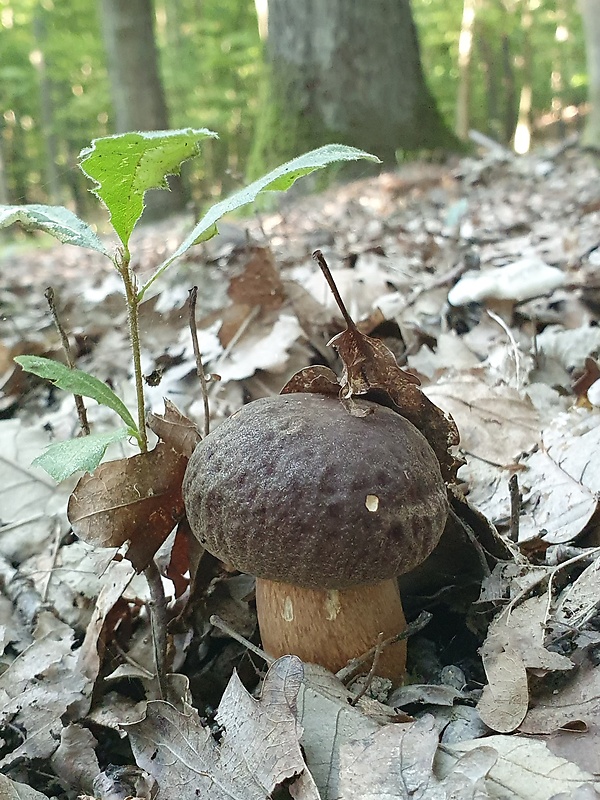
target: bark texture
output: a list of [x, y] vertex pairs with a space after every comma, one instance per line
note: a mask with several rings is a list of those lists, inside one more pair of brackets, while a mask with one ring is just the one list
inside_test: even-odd
[[422, 72], [417, 36], [408, 0], [378, 0], [376, 4], [353, 0], [268, 0], [267, 72], [251, 167], [252, 175], [313, 147], [335, 142], [361, 147], [376, 154], [388, 165], [396, 164], [396, 151], [449, 146], [456, 141], [439, 114]]
[[[101, 0], [101, 14], [116, 133], [139, 130], [164, 130], [169, 128], [167, 105], [159, 70], [159, 61], [154, 32], [154, 10], [152, 0]], [[170, 181], [171, 192], [159, 191], [149, 191], [146, 197], [147, 216], [156, 218], [180, 209], [184, 200], [180, 180]]]
[[588, 97], [590, 104], [590, 109], [582, 139], [582, 144], [600, 151], [600, 0], [580, 0], [580, 9], [583, 17], [585, 37], [589, 84]]

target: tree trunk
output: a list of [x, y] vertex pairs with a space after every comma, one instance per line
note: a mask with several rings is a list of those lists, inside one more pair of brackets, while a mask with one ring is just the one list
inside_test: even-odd
[[457, 136], [465, 142], [468, 138], [470, 122], [471, 72], [471, 61], [473, 45], [473, 31], [476, 9], [476, 0], [464, 0], [461, 30], [459, 40], [458, 67], [459, 77], [456, 110], [456, 120], [455, 131]]
[[[164, 130], [169, 128], [167, 105], [159, 70], [159, 60], [154, 34], [154, 13], [152, 0], [101, 0], [102, 24], [115, 120], [115, 132], [123, 132], [139, 130]], [[155, 218], [166, 215], [182, 208], [184, 199], [180, 180], [169, 179], [171, 192], [159, 191], [148, 192], [146, 196], [146, 217]]]
[[580, 9], [583, 17], [589, 82], [588, 97], [590, 104], [590, 110], [581, 142], [584, 146], [600, 150], [600, 0], [580, 0]]
[[268, 0], [267, 73], [250, 168], [252, 176], [314, 147], [335, 142], [356, 146], [378, 155], [388, 167], [396, 164], [396, 150], [412, 150], [456, 145], [456, 140], [441, 118], [423, 77], [416, 31], [408, 0], [381, 0], [375, 5], [357, 0]]

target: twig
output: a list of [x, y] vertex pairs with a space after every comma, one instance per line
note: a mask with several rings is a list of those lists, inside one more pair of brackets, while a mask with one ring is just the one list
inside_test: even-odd
[[519, 532], [520, 515], [521, 505], [521, 496], [518, 481], [518, 477], [515, 472], [509, 479], [510, 513], [510, 518], [509, 537], [512, 542], [518, 542]]
[[336, 677], [343, 683], [347, 683], [353, 679], [364, 663], [374, 658], [377, 649], [383, 650], [390, 645], [408, 638], [416, 633], [426, 626], [432, 618], [432, 614], [423, 610], [414, 621], [408, 624], [406, 628], [401, 632], [387, 639], [371, 648], [362, 655], [350, 660], [343, 668], [336, 673]]
[[[74, 369], [75, 365], [67, 335], [60, 321], [56, 307], [54, 291], [52, 287], [48, 287], [45, 291], [44, 295], [46, 299], [56, 327], [60, 336], [62, 345], [69, 368]], [[74, 394], [74, 399], [79, 420], [82, 432], [86, 436], [90, 434], [90, 429], [85, 404], [81, 395]]]
[[477, 539], [471, 526], [458, 516], [452, 507], [449, 508], [449, 514], [453, 519], [456, 522], [461, 526], [475, 550], [479, 559], [484, 575], [489, 576], [492, 574], [486, 558], [484, 549], [481, 544]]
[[312, 255], [314, 260], [316, 260], [325, 278], [349, 330], [354, 332], [356, 328], [354, 321], [347, 310], [332, 276], [331, 272], [323, 255], [320, 250], [315, 250]]
[[513, 356], [515, 364], [515, 381], [517, 390], [521, 388], [520, 359], [520, 352], [512, 331], [503, 319], [493, 311], [487, 310], [488, 316], [496, 322], [505, 332], [509, 340], [513, 352]]
[[374, 651], [373, 660], [371, 668], [366, 678], [362, 687], [355, 697], [348, 703], [352, 706], [355, 706], [358, 702], [367, 692], [373, 681], [383, 648], [383, 631], [378, 636]]
[[195, 317], [198, 287], [194, 285], [189, 291], [189, 324], [196, 364], [196, 369], [197, 375], [200, 380], [204, 410], [204, 436], [206, 437], [209, 433], [210, 428], [209, 405], [208, 391], [206, 377], [202, 362], [202, 358], [199, 346], [196, 321]]
[[209, 619], [210, 624], [222, 631], [270, 665], [274, 663], [276, 659], [270, 656], [236, 631], [221, 618], [217, 615], [211, 615]]
[[160, 699], [166, 700], [168, 696], [167, 690], [166, 673], [167, 647], [167, 617], [166, 600], [161, 575], [153, 558], [144, 571], [149, 588], [150, 596], [149, 610], [158, 686]]
[[55, 537], [51, 557], [51, 563], [48, 570], [41, 593], [42, 602], [46, 603], [47, 601], [50, 584], [56, 564], [61, 542], [62, 536], [60, 525], [56, 519], [54, 524], [55, 530]]

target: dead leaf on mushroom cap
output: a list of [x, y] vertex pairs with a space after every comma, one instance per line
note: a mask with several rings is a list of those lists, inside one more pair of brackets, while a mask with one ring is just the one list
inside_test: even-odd
[[159, 443], [152, 451], [127, 458], [101, 464], [92, 475], [86, 474], [80, 479], [69, 500], [67, 514], [75, 533], [88, 544], [104, 547], [119, 547], [129, 539], [130, 543], [127, 555], [139, 573], [146, 567], [184, 512], [181, 486], [188, 458], [177, 453], [164, 443]]
[[341, 399], [348, 399], [377, 389], [385, 392], [396, 406], [395, 410], [415, 425], [427, 439], [439, 460], [443, 477], [447, 481], [454, 482], [458, 467], [462, 464], [448, 451], [459, 443], [459, 432], [454, 420], [429, 400], [419, 387], [419, 379], [399, 367], [393, 354], [383, 342], [361, 333], [356, 329], [348, 329], [334, 337], [328, 344], [336, 349], [344, 364], [344, 368], [341, 380]]

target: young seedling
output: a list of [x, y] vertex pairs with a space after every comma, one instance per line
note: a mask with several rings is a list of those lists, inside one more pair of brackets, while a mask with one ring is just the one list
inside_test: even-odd
[[[46, 232], [61, 241], [97, 251], [110, 260], [121, 278], [127, 311], [137, 405], [133, 414], [107, 384], [91, 374], [36, 355], [15, 358], [22, 368], [77, 396], [91, 398], [115, 412], [124, 424], [112, 431], [88, 435], [51, 445], [35, 462], [42, 467], [58, 482], [78, 471], [86, 472], [71, 495], [67, 512], [74, 530], [82, 539], [97, 546], [118, 547], [129, 541], [128, 556], [138, 571], [145, 570], [155, 605], [160, 605], [161, 584], [153, 555], [184, 513], [180, 484], [193, 446], [187, 445], [178, 451], [162, 442], [148, 452], [138, 310], [150, 286], [192, 246], [210, 239], [218, 232], [217, 223], [223, 216], [253, 202], [262, 192], [286, 190], [299, 178], [332, 163], [362, 159], [378, 161], [377, 157], [356, 149], [340, 145], [327, 145], [286, 163], [209, 209], [175, 251], [160, 265], [146, 282], [140, 284], [131, 267], [130, 237], [143, 212], [145, 191], [154, 188], [167, 188], [166, 175], [179, 173], [182, 162], [199, 154], [201, 141], [217, 134], [207, 129], [186, 129], [174, 131], [136, 132], [97, 139], [80, 153], [80, 167], [95, 183], [93, 191], [107, 209], [120, 243], [112, 252], [88, 225], [65, 207], [34, 205], [0, 206], [0, 228], [18, 222], [27, 228]], [[109, 444], [127, 438], [133, 439], [141, 450], [138, 456], [101, 464]], [[165, 631], [163, 621], [153, 626], [160, 694], [165, 696], [164, 669]]]

